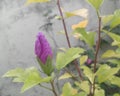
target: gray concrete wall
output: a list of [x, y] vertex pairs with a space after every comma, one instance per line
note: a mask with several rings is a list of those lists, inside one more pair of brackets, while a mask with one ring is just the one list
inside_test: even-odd
[[[0, 0], [0, 77], [6, 72], [11, 69], [13, 68], [20, 67], [26, 68], [32, 66], [37, 66], [38, 68], [38, 65], [35, 58], [34, 49], [34, 43], [36, 38], [36, 34], [41, 31], [44, 33], [49, 40], [55, 54], [57, 48], [62, 47], [67, 47], [65, 36], [63, 35], [58, 34], [59, 31], [64, 29], [63, 28], [61, 22], [61, 21], [54, 19], [54, 15], [58, 15], [59, 13], [55, 2], [50, 3], [44, 4], [32, 4], [28, 6], [24, 6], [25, 0]], [[51, 96], [52, 93], [45, 90], [39, 87], [38, 86], [29, 90], [22, 94], [20, 94], [20, 89], [22, 85], [22, 84], [11, 83], [11, 79], [1, 78], [0, 79], [0, 96]], [[61, 4], [66, 11], [71, 11], [77, 9], [83, 8], [87, 8], [89, 11], [89, 19], [88, 30], [91, 29], [95, 30], [97, 21], [95, 12], [93, 8], [84, 1], [86, 0], [74, 0], [76, 1], [70, 0], [61, 0]], [[116, 8], [120, 8], [120, 0], [105, 0], [105, 2], [102, 7], [101, 10], [102, 14], [109, 14], [113, 13]], [[73, 17], [66, 20], [67, 28], [70, 35], [71, 33], [71, 27], [69, 27], [73, 24], [78, 23], [79, 20], [83, 20], [79, 17]], [[76, 46], [80, 43], [73, 38], [71, 38], [71, 42], [72, 46]], [[52, 23], [52, 25], [49, 24]]]

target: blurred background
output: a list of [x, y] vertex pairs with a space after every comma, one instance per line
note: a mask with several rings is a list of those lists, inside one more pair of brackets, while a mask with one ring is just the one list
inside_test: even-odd
[[[58, 9], [56, 5], [56, 0], [50, 0], [53, 2], [39, 4], [41, 3], [26, 5], [25, 4], [26, 0], [0, 0], [0, 96], [51, 96], [52, 92], [45, 92], [46, 90], [37, 86], [24, 93], [21, 94], [20, 91], [22, 84], [14, 83], [12, 83], [12, 79], [8, 78], [2, 78], [2, 75], [9, 70], [14, 68], [19, 67], [25, 68], [33, 66], [39, 67], [36, 60], [34, 52], [34, 43], [38, 32], [43, 32], [51, 45], [52, 48], [54, 53], [54, 58], [56, 54], [57, 49], [61, 47], [67, 47], [66, 39], [65, 38], [64, 34], [60, 34], [60, 32], [64, 29], [60, 20], [55, 19], [56, 16], [59, 15]], [[62, 8], [66, 11], [71, 11], [79, 9], [84, 8], [88, 9], [88, 15], [89, 23], [87, 27], [87, 30], [96, 30], [97, 26], [97, 19], [95, 11], [87, 2], [86, 4], [86, 0], [60, 0]], [[101, 8], [101, 14], [104, 15], [112, 14], [115, 10], [120, 8], [120, 0], [103, 0], [105, 1]], [[71, 34], [72, 31], [71, 26], [81, 21], [84, 18], [78, 17], [73, 17], [65, 20], [67, 25], [68, 32], [71, 39], [70, 39], [72, 46], [79, 46], [80, 42], [73, 38]]]

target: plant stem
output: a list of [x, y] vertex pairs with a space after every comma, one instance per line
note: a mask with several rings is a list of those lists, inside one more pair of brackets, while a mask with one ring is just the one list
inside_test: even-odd
[[99, 21], [99, 25], [98, 34], [98, 39], [96, 43], [97, 43], [96, 46], [96, 50], [94, 63], [94, 74], [96, 71], [96, 66], [98, 57], [98, 53], [100, 48], [101, 38], [101, 17], [98, 17]]
[[[64, 28], [65, 34], [67, 41], [67, 45], [68, 43], [69, 48], [71, 48], [71, 46], [68, 34], [65, 22], [61, 8], [60, 4], [60, 0], [57, 0], [57, 5], [61, 16], [62, 22]], [[78, 64], [77, 60], [74, 60], [73, 62], [75, 66], [76, 70], [77, 69], [79, 76], [81, 79], [82, 80], [83, 80], [81, 72], [79, 67]]]
[[73, 62], [75, 66], [76, 70], [77, 69], [79, 77], [80, 77], [83, 82], [83, 77], [82, 76], [81, 71], [78, 65], [77, 59], [76, 58]]
[[70, 49], [71, 46], [70, 41], [68, 35], [66, 26], [65, 22], [62, 11], [60, 6], [60, 2], [61, 1], [57, 0], [57, 3], [58, 7], [61, 17], [64, 29], [66, 38], [67, 39], [67, 43]]
[[[101, 39], [101, 18], [98, 13], [98, 20], [99, 24], [98, 27], [99, 25], [98, 30], [98, 39], [96, 43], [97, 43], [96, 46], [96, 50], [94, 64], [94, 74], [96, 71], [96, 67], [98, 56], [99, 51], [100, 47]], [[93, 89], [93, 93], [92, 91], [93, 95], [91, 96], [94, 96], [95, 92], [95, 79], [94, 77], [94, 81], [92, 85], [93, 87], [92, 86]]]
[[57, 93], [56, 93], [54, 85], [54, 81], [49, 82], [51, 83], [53, 94], [54, 92], [54, 96], [57, 96]]

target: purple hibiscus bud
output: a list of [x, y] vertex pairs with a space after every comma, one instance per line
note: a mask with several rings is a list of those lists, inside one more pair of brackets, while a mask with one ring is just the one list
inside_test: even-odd
[[39, 32], [37, 36], [37, 38], [35, 44], [35, 52], [36, 56], [40, 59], [43, 64], [45, 64], [47, 60], [48, 56], [50, 56], [52, 58], [53, 55], [52, 50], [47, 40], [42, 32]]
[[93, 63], [93, 60], [89, 58], [88, 58], [86, 62], [87, 65], [89, 65]]

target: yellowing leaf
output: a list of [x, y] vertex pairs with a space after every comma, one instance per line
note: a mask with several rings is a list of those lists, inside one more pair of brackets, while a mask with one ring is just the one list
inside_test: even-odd
[[18, 68], [11, 70], [6, 73], [5, 73], [3, 77], [12, 77], [13, 78], [13, 82], [23, 82], [24, 85], [23, 86], [21, 90], [22, 93], [35, 86], [41, 83], [47, 83], [51, 81], [52, 77], [51, 76], [47, 77], [45, 77], [43, 78], [37, 69], [38, 68], [32, 67], [24, 69], [22, 68]]
[[66, 79], [72, 77], [69, 73], [66, 73], [59, 77], [59, 80], [64, 79]]
[[70, 83], [65, 83], [62, 89], [62, 95], [60, 96], [78, 96], [78, 90], [72, 87]]
[[89, 79], [92, 84], [93, 84], [95, 76], [95, 75], [89, 67], [85, 66], [81, 66], [81, 67], [83, 70], [83, 72], [88, 79]]
[[83, 20], [85, 21], [80, 22], [77, 24], [72, 25], [72, 29], [75, 30], [77, 28], [85, 28], [87, 26], [88, 22], [88, 20]]
[[109, 22], [113, 19], [113, 15], [106, 15], [108, 16], [104, 16], [103, 15], [102, 20], [103, 25], [105, 25], [109, 23], [111, 23]]
[[82, 81], [81, 83], [75, 82], [76, 85], [86, 93], [89, 94], [90, 88], [89, 90], [89, 86], [90, 86], [88, 81]]
[[87, 18], [88, 14], [88, 9], [82, 8], [84, 9], [80, 9], [70, 12], [65, 12], [66, 17], [68, 18], [69, 17], [76, 16], [80, 16], [84, 18]]
[[106, 64], [104, 64], [100, 66], [96, 73], [97, 78], [99, 83], [102, 83], [109, 80], [109, 77], [110, 79], [113, 75], [114, 77], [114, 74], [116, 74], [120, 68], [119, 67], [115, 67], [114, 69], [114, 67], [112, 68]]
[[78, 33], [74, 33], [74, 35], [73, 36], [77, 39], [79, 39], [81, 35]]
[[113, 50], [107, 50], [102, 56], [102, 58], [111, 58], [115, 57], [116, 58], [120, 58], [120, 53], [118, 53]]
[[49, 2], [51, 0], [27, 0], [26, 4], [36, 3], [40, 3]]
[[84, 64], [87, 60], [88, 56], [86, 55], [82, 56], [80, 58], [80, 65]]
[[[86, 32], [85, 28], [77, 28], [74, 30], [74, 34], [77, 34], [78, 38], [77, 36], [78, 39], [80, 36], [80, 40], [86, 41], [84, 42], [87, 43], [90, 47], [94, 47], [92, 46], [96, 43], [94, 43], [95, 39], [94, 41], [95, 38], [94, 38], [96, 34], [96, 32]], [[79, 35], [78, 36], [78, 34], [79, 34]]]

